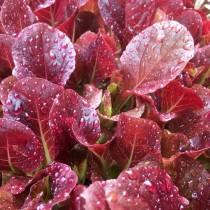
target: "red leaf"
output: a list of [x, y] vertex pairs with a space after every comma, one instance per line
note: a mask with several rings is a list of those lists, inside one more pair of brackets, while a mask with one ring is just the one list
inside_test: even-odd
[[105, 0], [99, 0], [98, 3], [99, 9], [102, 17], [106, 25], [117, 35], [121, 42], [122, 45], [123, 37], [123, 30], [125, 27], [125, 1], [123, 0], [118, 0], [112, 1], [108, 0], [104, 1]]
[[202, 209], [209, 209], [210, 207], [210, 190], [209, 192], [210, 186], [210, 175], [209, 173], [201, 163], [185, 155], [181, 155], [181, 156], [177, 158], [167, 166], [167, 170], [171, 175], [173, 179], [175, 185], [179, 188], [180, 192], [181, 195], [187, 198], [190, 202], [191, 209], [195, 210], [197, 209], [201, 210]]
[[69, 89], [70, 90], [66, 90], [63, 94], [59, 96], [53, 105], [50, 114], [50, 125], [52, 129], [55, 136], [56, 141], [58, 142], [57, 145], [61, 147], [59, 150], [66, 150], [70, 147], [74, 145], [76, 140], [85, 145], [92, 144], [96, 143], [100, 135], [100, 122], [96, 110], [83, 98], [74, 91]]
[[33, 24], [37, 21], [35, 16], [33, 12], [29, 6], [27, 5], [26, 0], [5, 0], [1, 8], [1, 21], [4, 28], [6, 32], [7, 33], [14, 36], [18, 36], [16, 35], [23, 30], [24, 28]]
[[210, 45], [205, 45], [207, 46], [202, 47], [197, 50], [194, 59], [193, 57], [193, 61], [197, 68], [198, 67], [203, 66], [207, 68], [209, 68], [210, 66]]
[[0, 166], [1, 170], [10, 170], [13, 172], [19, 171], [25, 173], [31, 173], [38, 168], [43, 160], [43, 150], [38, 138], [34, 134], [31, 129], [20, 123], [6, 119], [0, 119], [0, 140], [1, 138], [0, 145], [1, 149], [0, 152]]
[[195, 43], [198, 43], [200, 41], [202, 34], [202, 28], [203, 24], [202, 19], [199, 13], [195, 10], [189, 9], [185, 9], [181, 14], [176, 20], [183, 25], [189, 30], [195, 41]]
[[37, 10], [48, 7], [56, 2], [54, 1], [56, 0], [28, 0], [30, 1], [30, 5], [32, 9], [36, 11]]
[[46, 7], [42, 9], [37, 10], [35, 13], [38, 18], [38, 19], [40, 22], [44, 22], [53, 27], [56, 27], [65, 21], [74, 13], [77, 8], [78, 4], [78, 1], [76, 0], [65, 0], [59, 1], [61, 0], [55, 0], [54, 3], [49, 5], [49, 7]]
[[12, 48], [15, 41], [16, 40], [12, 37], [8, 35], [4, 34], [0, 34], [0, 50], [1, 48], [0, 55], [0, 69], [1, 79], [3, 76], [3, 78], [7, 76], [11, 75], [11, 71], [14, 67], [14, 64], [12, 56]]
[[112, 43], [112, 39], [107, 37], [100, 32], [96, 35], [90, 32], [86, 32], [82, 37], [81, 36], [77, 42], [81, 46], [83, 46], [83, 53], [82, 51], [84, 62], [85, 60], [84, 74], [85, 80], [89, 83], [95, 82], [93, 83], [95, 83], [103, 81], [108, 78], [111, 77], [112, 73], [117, 69], [117, 67], [115, 63], [115, 57], [114, 53], [112, 49], [107, 41], [111, 40]]
[[98, 210], [102, 209], [106, 210], [111, 209], [124, 209], [126, 210], [131, 209], [135, 210], [144, 209], [151, 209], [155, 207], [168, 210], [181, 209], [185, 208], [189, 202], [183, 197], [178, 194], [178, 190], [176, 186], [174, 186], [172, 180], [165, 171], [155, 166], [146, 167], [137, 165], [136, 167], [127, 170], [122, 172], [116, 180], [111, 180], [99, 182], [95, 182], [82, 192], [80, 196], [85, 200], [84, 209], [89, 210], [93, 209]]
[[[68, 199], [69, 195], [76, 185], [77, 183], [77, 177], [75, 172], [73, 172], [69, 166], [64, 164], [60, 163], [57, 162], [47, 167], [44, 171], [46, 173], [46, 177], [41, 180], [38, 182], [32, 185], [30, 192], [24, 203], [23, 207], [21, 209], [25, 210], [38, 209], [52, 209], [55, 205], [60, 203]], [[50, 185], [45, 187], [50, 187], [51, 196], [50, 199], [45, 197], [47, 195], [42, 191], [43, 189], [43, 184], [46, 185]], [[49, 182], [47, 182], [47, 176], [49, 176]], [[43, 203], [43, 198], [44, 200], [46, 199], [48, 201], [44, 202]]]
[[3, 105], [4, 115], [6, 118], [18, 120], [26, 125], [32, 129], [36, 135], [38, 135], [43, 146], [47, 163], [49, 163], [53, 160], [54, 156], [54, 142], [52, 134], [48, 124], [49, 117], [49, 113], [55, 98], [57, 94], [62, 94], [63, 88], [48, 81], [43, 79], [37, 78], [27, 78], [18, 81], [8, 95], [7, 99], [4, 101], [2, 101]]
[[188, 148], [189, 142], [188, 138], [182, 133], [172, 133], [167, 130], [164, 130], [163, 133], [161, 141], [161, 152], [162, 156], [166, 158], [170, 158], [172, 156], [177, 154], [177, 153], [185, 151]]
[[158, 23], [157, 23], [146, 29], [138, 35], [131, 40], [123, 54], [120, 59], [122, 63], [123, 70], [122, 71], [123, 75], [122, 88], [124, 91], [128, 90], [135, 94], [145, 94], [153, 92], [160, 88], [165, 86], [178, 75], [179, 75], [189, 60], [193, 57], [194, 53], [194, 48], [193, 39], [189, 32], [186, 29], [186, 28], [177, 22], [173, 21], [167, 21]]
[[64, 33], [50, 27], [46, 24], [42, 23], [38, 23], [24, 29], [19, 35], [14, 46], [13, 51], [13, 57], [15, 61], [15, 68], [13, 71], [13, 75], [20, 79], [27, 77], [35, 77], [44, 78], [54, 83], [64, 85], [73, 71], [75, 67], [75, 52], [72, 44], [68, 37]]
[[203, 107], [203, 103], [201, 99], [198, 95], [193, 89], [181, 86], [181, 85], [178, 81], [174, 80], [175, 81], [170, 82], [166, 87], [162, 89], [161, 96], [161, 112], [166, 113], [175, 113], [177, 117], [178, 116], [188, 113], [189, 113], [195, 110], [201, 110]]
[[156, 123], [151, 121], [147, 119], [137, 118], [130, 117], [125, 115], [121, 115], [119, 119], [118, 125], [116, 131], [116, 139], [112, 141], [110, 148], [111, 154], [121, 168], [127, 168], [134, 165], [139, 162], [147, 155], [151, 153], [160, 153], [160, 145], [161, 133], [160, 129]]
[[143, 30], [151, 25], [153, 19], [156, 11], [155, 4], [155, 0], [149, 0], [151, 1], [144, 0], [139, 2], [137, 1], [128, 0], [126, 5], [125, 8], [125, 14], [126, 26], [126, 30], [132, 35], [136, 35]]

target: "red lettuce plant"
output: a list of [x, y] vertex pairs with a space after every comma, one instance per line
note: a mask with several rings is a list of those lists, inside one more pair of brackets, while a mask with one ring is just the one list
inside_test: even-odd
[[0, 198], [0, 209], [43, 210], [57, 209], [78, 210], [140, 210], [151, 210], [155, 209], [170, 210], [210, 210], [210, 53], [210, 30], [206, 2], [202, 8], [198, 1], [184, 0], [145, 0], [139, 1], [123, 0], [3, 0], [0, 3], [0, 102], [0, 169], [1, 173]]

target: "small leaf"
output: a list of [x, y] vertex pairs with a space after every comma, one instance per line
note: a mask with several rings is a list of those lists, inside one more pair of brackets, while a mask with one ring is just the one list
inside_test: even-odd
[[139, 162], [147, 155], [151, 153], [160, 153], [160, 145], [161, 133], [160, 129], [156, 123], [151, 121], [147, 119], [135, 118], [124, 115], [120, 115], [120, 116], [116, 131], [116, 139], [112, 141], [110, 148], [111, 154], [121, 168], [128, 168], [131, 166], [133, 166]]
[[13, 172], [17, 172], [19, 171], [25, 173], [31, 173], [38, 168], [43, 160], [43, 149], [38, 139], [31, 129], [20, 123], [6, 119], [0, 119], [0, 149], [1, 147], [0, 154], [0, 170], [10, 170]]

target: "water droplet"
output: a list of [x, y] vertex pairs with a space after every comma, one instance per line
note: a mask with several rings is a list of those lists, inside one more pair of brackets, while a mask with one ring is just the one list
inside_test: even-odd
[[107, 201], [110, 202], [116, 202], [117, 200], [117, 193], [115, 192], [109, 192], [107, 196], [106, 197]]
[[93, 124], [93, 127], [96, 128], [98, 127], [100, 123], [99, 124], [99, 120], [95, 120]]
[[125, 173], [127, 174], [128, 178], [132, 180], [136, 180], [137, 178], [137, 177], [136, 173], [132, 170], [126, 170]]
[[55, 60], [56, 59], [56, 55], [50, 50], [49, 55], [52, 60]]
[[14, 115], [17, 116], [21, 114], [23, 110], [21, 104], [17, 106], [16, 106], [14, 111]]
[[62, 39], [66, 36], [65, 35], [63, 32], [59, 32], [58, 35], [59, 38]]
[[83, 127], [85, 124], [85, 119], [82, 117], [80, 120], [80, 127]]
[[61, 46], [64, 50], [65, 49], [68, 47], [68, 44], [66, 43], [62, 43]]
[[11, 106], [12, 104], [12, 100], [11, 99], [7, 99], [5, 103], [7, 107], [8, 106]]
[[163, 42], [163, 41], [165, 37], [165, 35], [163, 34], [158, 34], [156, 38], [155, 37], [155, 42], [159, 43]]
[[193, 192], [191, 196], [192, 198], [193, 199], [197, 199], [198, 197], [198, 195], [195, 191], [194, 194]]

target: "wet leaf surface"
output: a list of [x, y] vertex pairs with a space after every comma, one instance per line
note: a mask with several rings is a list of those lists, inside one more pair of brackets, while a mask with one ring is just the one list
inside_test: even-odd
[[15, 64], [15, 68], [13, 70], [13, 75], [20, 79], [27, 77], [34, 77], [43, 78], [57, 84], [64, 85], [68, 79], [70, 75], [74, 70], [75, 66], [75, 52], [72, 44], [69, 38], [62, 32], [56, 29], [52, 28], [46, 24], [42, 23], [38, 23], [22, 30], [17, 39], [13, 48], [13, 56]]

